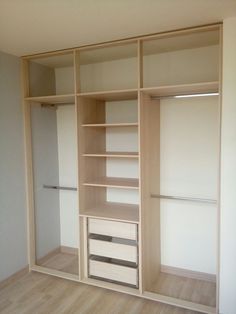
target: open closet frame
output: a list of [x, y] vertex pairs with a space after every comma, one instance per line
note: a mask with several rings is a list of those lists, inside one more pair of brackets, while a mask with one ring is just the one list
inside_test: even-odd
[[[59, 51], [36, 54], [22, 57], [22, 79], [25, 143], [25, 153], [27, 196], [28, 226], [28, 254], [29, 270], [43, 273], [124, 293], [204, 313], [218, 313], [219, 265], [219, 257], [217, 262], [216, 297], [216, 307], [213, 307], [155, 293], [145, 291], [145, 283], [151, 275], [145, 265], [145, 251], [151, 249], [148, 242], [144, 235], [144, 223], [148, 224], [148, 219], [159, 219], [158, 211], [150, 217], [148, 213], [147, 193], [151, 193], [146, 182], [145, 173], [148, 162], [145, 152], [152, 138], [151, 133], [148, 139], [144, 129], [152, 115], [152, 110], [157, 110], [158, 106], [150, 106], [150, 112], [145, 112], [144, 103], [148, 104], [151, 96], [159, 95], [164, 96], [182, 94], [217, 92], [221, 95], [221, 73], [219, 77], [219, 81], [154, 87], [143, 87], [143, 43], [147, 40], [163, 38], [167, 36], [184, 35], [203, 31], [219, 30], [221, 48], [221, 23], [203, 26], [178, 30], [165, 33], [159, 33], [111, 42], [73, 48]], [[36, 104], [47, 105], [58, 105], [73, 102], [75, 105], [78, 148], [78, 187], [77, 191], [79, 202], [78, 217], [80, 229], [80, 244], [78, 253], [79, 275], [70, 274], [37, 265], [36, 257], [34, 193], [31, 124], [31, 107]], [[125, 158], [137, 158], [139, 165], [139, 178], [135, 183], [131, 181], [109, 182], [105, 180], [101, 183], [92, 182], [94, 187], [101, 185], [104, 187], [117, 186], [139, 189], [140, 204], [131, 210], [116, 211], [115, 215], [97, 215], [93, 212], [84, 211], [86, 199], [85, 185], [84, 154], [83, 146], [86, 140], [84, 129], [92, 126], [83, 122], [83, 104], [85, 103], [92, 108], [99, 102], [126, 99], [137, 99], [138, 105], [138, 121], [132, 125], [138, 128], [139, 151], [136, 155], [128, 154]], [[124, 286], [111, 282], [106, 282], [90, 278], [85, 275], [87, 271], [87, 221], [88, 217], [93, 218], [136, 224], [138, 229], [138, 261], [139, 267], [138, 274], [139, 282], [137, 290], [128, 286]], [[125, 44], [137, 44], [137, 67], [138, 71], [137, 88], [130, 89], [89, 92], [80, 92], [80, 53], [97, 48], [113, 47]], [[42, 58], [54, 56], [61, 56], [69, 53], [73, 54], [74, 62], [74, 93], [62, 95], [36, 96], [31, 96], [29, 88], [29, 62], [37, 58]], [[219, 255], [219, 235], [220, 203], [218, 190], [217, 204], [218, 218], [217, 226], [218, 230], [218, 257]], [[158, 238], [159, 233], [151, 223], [149, 231]], [[109, 152], [105, 152], [100, 156], [94, 156], [104, 158], [109, 157]], [[104, 123], [103, 127], [110, 127], [101, 119], [100, 124]], [[123, 158], [122, 153], [117, 153], [117, 158]], [[97, 158], [93, 166], [101, 162]], [[219, 67], [221, 72], [221, 56], [220, 54]], [[220, 106], [221, 108], [221, 97], [219, 96]], [[219, 132], [219, 143], [220, 141], [220, 130]]]

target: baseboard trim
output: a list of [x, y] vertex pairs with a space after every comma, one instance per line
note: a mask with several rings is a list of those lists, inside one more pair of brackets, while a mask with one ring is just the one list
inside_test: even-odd
[[207, 281], [216, 283], [216, 275], [211, 274], [202, 272], [195, 271], [179, 268], [174, 267], [165, 265], [161, 265], [161, 272], [162, 272], [178, 276], [180, 276], [195, 279]]
[[0, 289], [3, 289], [4, 288], [16, 280], [20, 279], [21, 278], [27, 274], [28, 272], [29, 274], [29, 267], [27, 264], [27, 266], [20, 270], [16, 272], [10, 276], [5, 279], [1, 281], [0, 282]]
[[78, 255], [78, 248], [71, 247], [65, 246], [61, 246], [60, 248], [60, 252], [63, 253], [71, 254], [74, 255]]

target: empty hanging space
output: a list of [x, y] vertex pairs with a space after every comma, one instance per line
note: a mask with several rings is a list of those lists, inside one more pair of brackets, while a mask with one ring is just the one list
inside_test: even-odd
[[74, 51], [70, 52], [55, 54], [46, 54], [41, 57], [36, 57], [26, 60], [26, 64], [28, 75], [28, 84], [29, 82], [28, 95], [25, 96], [29, 100], [40, 101], [38, 102], [51, 104], [60, 103], [58, 104], [69, 103], [73, 103], [75, 98], [74, 97], [74, 88], [75, 84], [74, 73]]
[[142, 167], [142, 192], [143, 256], [143, 280], [145, 293], [155, 293], [212, 307], [216, 307], [217, 250], [217, 196], [219, 141], [219, 103], [218, 96], [209, 95], [198, 97], [191, 96], [182, 98], [168, 97], [159, 98], [146, 94], [142, 94], [141, 121], [141, 141], [144, 153], [141, 153]]
[[118, 90], [122, 90], [137, 89], [138, 85], [138, 79], [137, 44], [136, 40], [125, 44], [116, 44], [95, 48], [80, 49], [80, 65], [79, 69], [80, 73], [80, 85], [79, 87], [80, 93], [95, 92]]
[[83, 173], [80, 177], [81, 190], [83, 191], [81, 198], [80, 214], [84, 215], [101, 217], [132, 221], [138, 221], [139, 187], [138, 160], [138, 120], [137, 93], [133, 93], [132, 99], [129, 92], [119, 94], [118, 92], [116, 95], [109, 93], [92, 97], [90, 96], [78, 96], [78, 112], [80, 139], [80, 161], [83, 169]]
[[28, 104], [31, 108], [32, 150], [33, 172], [33, 191], [35, 211], [34, 216], [35, 221], [34, 225], [35, 231], [35, 264], [52, 272], [59, 271], [60, 273], [78, 275], [79, 264], [78, 257], [79, 242], [78, 217], [77, 171], [77, 149], [76, 120], [75, 105], [42, 105], [33, 102]]
[[[168, 91], [170, 87], [179, 86], [183, 85], [183, 91], [187, 92], [187, 89], [191, 89], [191, 84], [193, 89], [198, 87], [198, 84], [207, 83], [213, 84], [219, 80], [219, 30], [216, 26], [208, 30], [200, 30], [193, 32], [189, 31], [176, 33], [176, 35], [170, 35], [166, 34], [155, 39], [143, 41], [143, 88], [147, 89], [155, 87], [162, 88], [162, 92]], [[205, 88], [209, 91], [209, 87]]]

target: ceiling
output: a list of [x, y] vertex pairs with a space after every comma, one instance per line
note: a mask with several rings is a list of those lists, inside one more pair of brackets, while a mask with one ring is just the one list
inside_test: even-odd
[[236, 16], [236, 0], [0, 0], [0, 50], [18, 56], [67, 48], [136, 36], [187, 27], [212, 23], [220, 21], [227, 17]]

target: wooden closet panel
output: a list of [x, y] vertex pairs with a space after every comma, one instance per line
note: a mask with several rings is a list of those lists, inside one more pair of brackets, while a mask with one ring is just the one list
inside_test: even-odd
[[159, 274], [161, 261], [160, 248], [160, 201], [157, 199], [151, 199], [150, 195], [154, 191], [160, 191], [160, 109], [159, 100], [152, 100], [150, 96], [143, 93], [141, 93], [141, 105], [140, 109], [141, 119], [140, 127], [141, 145], [141, 168], [142, 212], [142, 227], [143, 267], [143, 289], [147, 290], [157, 278]]

